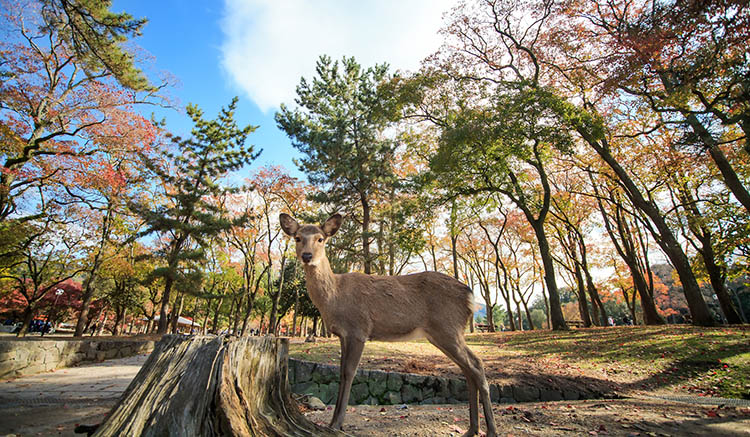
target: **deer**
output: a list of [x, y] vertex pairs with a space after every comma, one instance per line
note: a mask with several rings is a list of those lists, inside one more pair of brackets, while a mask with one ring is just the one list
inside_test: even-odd
[[306, 224], [301, 225], [290, 215], [282, 213], [279, 218], [282, 231], [295, 239], [297, 257], [304, 269], [306, 285], [310, 297], [330, 332], [339, 337], [341, 349], [339, 389], [335, 409], [329, 426], [334, 429], [342, 429], [353, 380], [367, 340], [406, 341], [424, 337], [457, 364], [466, 378], [468, 390], [470, 425], [464, 437], [477, 435], [479, 431], [478, 398], [482, 404], [486, 425], [486, 436], [492, 437], [497, 435], [489, 391], [482, 360], [469, 349], [464, 339], [464, 330], [473, 312], [473, 293], [470, 288], [453, 277], [437, 272], [427, 272], [395, 276], [369, 275], [357, 272], [333, 274], [324, 246], [341, 226], [344, 217], [337, 213], [330, 216], [322, 225]]

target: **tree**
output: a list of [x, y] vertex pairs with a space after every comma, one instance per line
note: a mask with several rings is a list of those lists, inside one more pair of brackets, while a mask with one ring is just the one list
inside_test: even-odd
[[642, 222], [627, 204], [623, 193], [611, 183], [607, 183], [606, 178], [595, 180], [593, 175], [589, 175], [592, 179], [591, 184], [606, 231], [616, 251], [629, 269], [635, 291], [639, 297], [645, 325], [657, 325], [666, 323], [659, 314], [655, 301], [655, 282], [649, 259], [649, 249], [648, 236], [643, 228]]
[[155, 134], [150, 122], [133, 111], [134, 104], [157, 101], [153, 98], [154, 88], [134, 65], [132, 56], [120, 46], [130, 36], [137, 36], [146, 20], [135, 20], [126, 13], [115, 14], [109, 11], [111, 1], [77, 0], [44, 0], [8, 3], [1, 17], [5, 35], [0, 46], [0, 146], [0, 221], [22, 222], [37, 215], [38, 211], [18, 210], [18, 202], [38, 187], [57, 184], [75, 185], [68, 170], [77, 163], [95, 161], [107, 153], [128, 153], [149, 146]]
[[292, 145], [305, 156], [297, 162], [298, 167], [307, 174], [310, 183], [322, 190], [313, 197], [318, 203], [332, 205], [339, 209], [349, 211], [349, 218], [361, 224], [361, 263], [365, 273], [371, 273], [372, 257], [369, 247], [373, 238], [370, 230], [373, 198], [385, 181], [393, 177], [390, 162], [394, 154], [395, 144], [386, 138], [384, 131], [395, 114], [396, 102], [378, 89], [378, 85], [389, 79], [387, 64], [380, 64], [365, 70], [352, 58], [343, 58], [340, 63], [322, 55], [316, 64], [316, 76], [310, 84], [304, 77], [297, 87], [297, 97], [295, 101], [299, 107], [293, 110], [282, 104], [281, 109], [275, 116], [278, 125], [292, 140]]
[[553, 329], [567, 329], [560, 307], [553, 261], [544, 224], [550, 207], [551, 190], [545, 165], [552, 150], [566, 152], [571, 146], [571, 137], [556, 122], [557, 117], [548, 110], [549, 92], [524, 86], [511, 87], [492, 96], [490, 107], [468, 108], [455, 114], [449, 121], [449, 126], [444, 130], [439, 150], [430, 163], [430, 168], [439, 184], [450, 192], [462, 195], [469, 195], [484, 192], [501, 193], [512, 201], [523, 213], [535, 233], [544, 267], [545, 279], [550, 298], [551, 314]]
[[265, 230], [267, 240], [266, 251], [267, 292], [272, 302], [269, 324], [271, 329], [276, 329], [277, 316], [279, 301], [284, 284], [285, 277], [283, 274], [288, 257], [287, 255], [291, 240], [285, 238], [283, 243], [279, 242], [280, 265], [279, 272], [280, 281], [277, 287], [273, 287], [273, 258], [272, 254], [274, 243], [282, 231], [276, 222], [277, 213], [281, 210], [295, 211], [303, 209], [305, 196], [309, 190], [299, 180], [290, 176], [278, 167], [267, 167], [259, 169], [249, 182], [254, 188], [254, 192], [259, 204], [259, 215]]
[[[459, 255], [471, 272], [476, 281], [481, 296], [485, 303], [486, 310], [488, 314], [492, 314], [494, 308], [497, 304], [497, 288], [494, 286], [496, 281], [492, 275], [492, 252], [487, 243], [479, 233], [475, 233], [467, 232], [459, 243], [458, 250]], [[487, 320], [490, 332], [495, 332], [494, 320], [489, 316]]]
[[[555, 219], [553, 223], [557, 229], [560, 246], [564, 251], [566, 256], [572, 263], [572, 272], [576, 278], [580, 297], [579, 301], [584, 312], [588, 312], [586, 294], [591, 302], [591, 318], [594, 324], [600, 326], [606, 326], [608, 317], [593, 280], [589, 259], [589, 249], [586, 242], [587, 236], [591, 234], [591, 223], [590, 218], [595, 212], [595, 200], [584, 193], [586, 178], [585, 173], [578, 171], [568, 163], [560, 162], [561, 166], [552, 180], [552, 184], [556, 187], [556, 193], [553, 197], [553, 207], [551, 212]], [[588, 316], [582, 314], [585, 327]]]
[[571, 2], [563, 12], [564, 19], [555, 33], [569, 35], [573, 33], [581, 37], [581, 42], [567, 46], [565, 53], [578, 60], [583, 53], [591, 62], [574, 62], [576, 71], [571, 73], [598, 80], [604, 79], [604, 92], [623, 92], [621, 99], [639, 99], [644, 109], [659, 115], [654, 126], [674, 126], [684, 131], [686, 146], [696, 151], [696, 155], [707, 154], [717, 169], [721, 179], [746, 211], [750, 213], [750, 193], [747, 188], [747, 173], [741, 171], [750, 157], [750, 97], [747, 92], [747, 71], [750, 65], [747, 55], [747, 41], [750, 36], [750, 12], [743, 1], [714, 0], [611, 2], [595, 0], [584, 2]]
[[181, 154], [164, 150], [159, 161], [143, 156], [144, 165], [153, 172], [165, 188], [165, 203], [154, 207], [139, 200], [131, 201], [131, 208], [145, 221], [147, 228], [141, 235], [156, 233], [164, 239], [163, 254], [167, 264], [162, 273], [165, 279], [160, 312], [158, 333], [166, 333], [172, 286], [175, 281], [180, 261], [200, 258], [200, 251], [187, 251], [190, 242], [201, 244], [207, 238], [244, 221], [245, 217], [230, 219], [214, 200], [233, 190], [221, 184], [221, 178], [255, 159], [258, 155], [252, 145], [245, 145], [246, 138], [257, 128], [249, 125], [241, 129], [233, 118], [238, 98], [234, 98], [227, 108], [222, 108], [216, 120], [204, 120], [202, 111], [196, 106], [188, 105], [187, 112], [195, 125], [190, 138], [171, 137], [173, 147]]
[[[632, 141], [646, 141], [642, 136], [650, 130], [641, 123], [631, 123], [627, 117], [614, 115], [631, 113], [628, 99], [608, 99], [601, 92], [601, 84], [606, 78], [594, 77], [575, 67], [590, 59], [598, 59], [599, 54], [589, 52], [589, 45], [577, 43], [576, 32], [557, 32], [561, 29], [569, 29], [569, 24], [576, 21], [562, 12], [568, 4], [549, 1], [487, 0], [480, 3], [479, 9], [467, 8], [455, 8], [446, 32], [452, 39], [445, 45], [448, 49], [441, 59], [445, 65], [451, 62], [464, 69], [453, 74], [466, 80], [479, 81], [492, 87], [507, 87], [509, 83], [519, 87], [529, 87], [546, 95], [545, 106], [558, 121], [561, 128], [571, 130], [609, 166], [630, 200], [654, 225], [648, 228], [679, 274], [694, 323], [709, 326], [715, 323], [703, 298], [687, 257], [674, 234], [658, 204], [649, 191], [643, 191], [629, 169], [624, 164], [629, 162], [627, 154], [622, 155], [619, 147]], [[566, 58], [562, 55], [575, 49], [581, 50]], [[589, 19], [584, 13], [579, 21], [584, 22]], [[601, 6], [609, 11], [609, 6]]]
[[80, 242], [80, 235], [63, 228], [61, 221], [56, 220], [52, 215], [42, 221], [34, 223], [34, 234], [28, 238], [29, 243], [24, 246], [21, 256], [5, 270], [0, 272], [0, 282], [10, 282], [11, 289], [21, 295], [23, 299], [23, 324], [17, 336], [24, 336], [28, 330], [30, 323], [36, 314], [45, 296], [53, 295], [60, 285], [74, 277], [82, 271], [80, 261], [80, 254], [77, 248]]

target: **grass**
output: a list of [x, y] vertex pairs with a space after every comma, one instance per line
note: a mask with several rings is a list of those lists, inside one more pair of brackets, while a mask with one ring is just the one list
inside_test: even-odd
[[[619, 327], [582, 329], [565, 332], [537, 331], [472, 334], [467, 336], [468, 345], [484, 360], [489, 380], [516, 376], [520, 379], [538, 378], [548, 380], [561, 379], [608, 383], [620, 390], [674, 391], [705, 396], [715, 396], [750, 399], [750, 326], [714, 328], [705, 328], [677, 325], [654, 327]], [[368, 342], [361, 363], [361, 367], [422, 373], [456, 373], [455, 367], [435, 348], [425, 341], [403, 343]], [[339, 359], [338, 340], [332, 339], [312, 343], [292, 344], [290, 350], [291, 357], [336, 365]]]

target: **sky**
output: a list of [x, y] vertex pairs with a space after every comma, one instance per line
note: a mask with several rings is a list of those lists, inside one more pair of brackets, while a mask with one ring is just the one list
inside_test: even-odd
[[[190, 102], [204, 109], [205, 117], [212, 118], [237, 95], [239, 99], [236, 117], [239, 124], [260, 126], [247, 140], [264, 151], [250, 168], [242, 170], [238, 176], [243, 179], [259, 166], [281, 165], [297, 177], [305, 180], [292, 161], [299, 155], [284, 132], [277, 128], [273, 117], [280, 104], [294, 105], [295, 89], [301, 77], [313, 78], [316, 59], [324, 53], [337, 60], [344, 56], [353, 56], [365, 67], [385, 62], [394, 70], [411, 71], [418, 69], [421, 61], [439, 47], [443, 13], [451, 8], [455, 0], [218, 0], [205, 1], [183, 0], [135, 1], [116, 0], [111, 10], [150, 20], [134, 43], [149, 56], [144, 70], [157, 81], [167, 73], [178, 84], [165, 90], [182, 108]], [[174, 110], [156, 110], [156, 116], [165, 118], [170, 131], [183, 135], [189, 132], [191, 125], [185, 114]], [[143, 110], [149, 114], [155, 109], [150, 107]]]

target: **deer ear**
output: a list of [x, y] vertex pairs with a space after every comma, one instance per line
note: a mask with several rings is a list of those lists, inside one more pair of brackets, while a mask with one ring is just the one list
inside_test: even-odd
[[329, 237], [333, 236], [338, 230], [342, 224], [343, 218], [340, 214], [336, 213], [328, 218], [324, 224], [322, 225], [322, 229], [326, 236]]
[[294, 236], [299, 228], [299, 225], [297, 221], [289, 215], [282, 212], [279, 216], [279, 220], [281, 225], [282, 230], [289, 236]]

